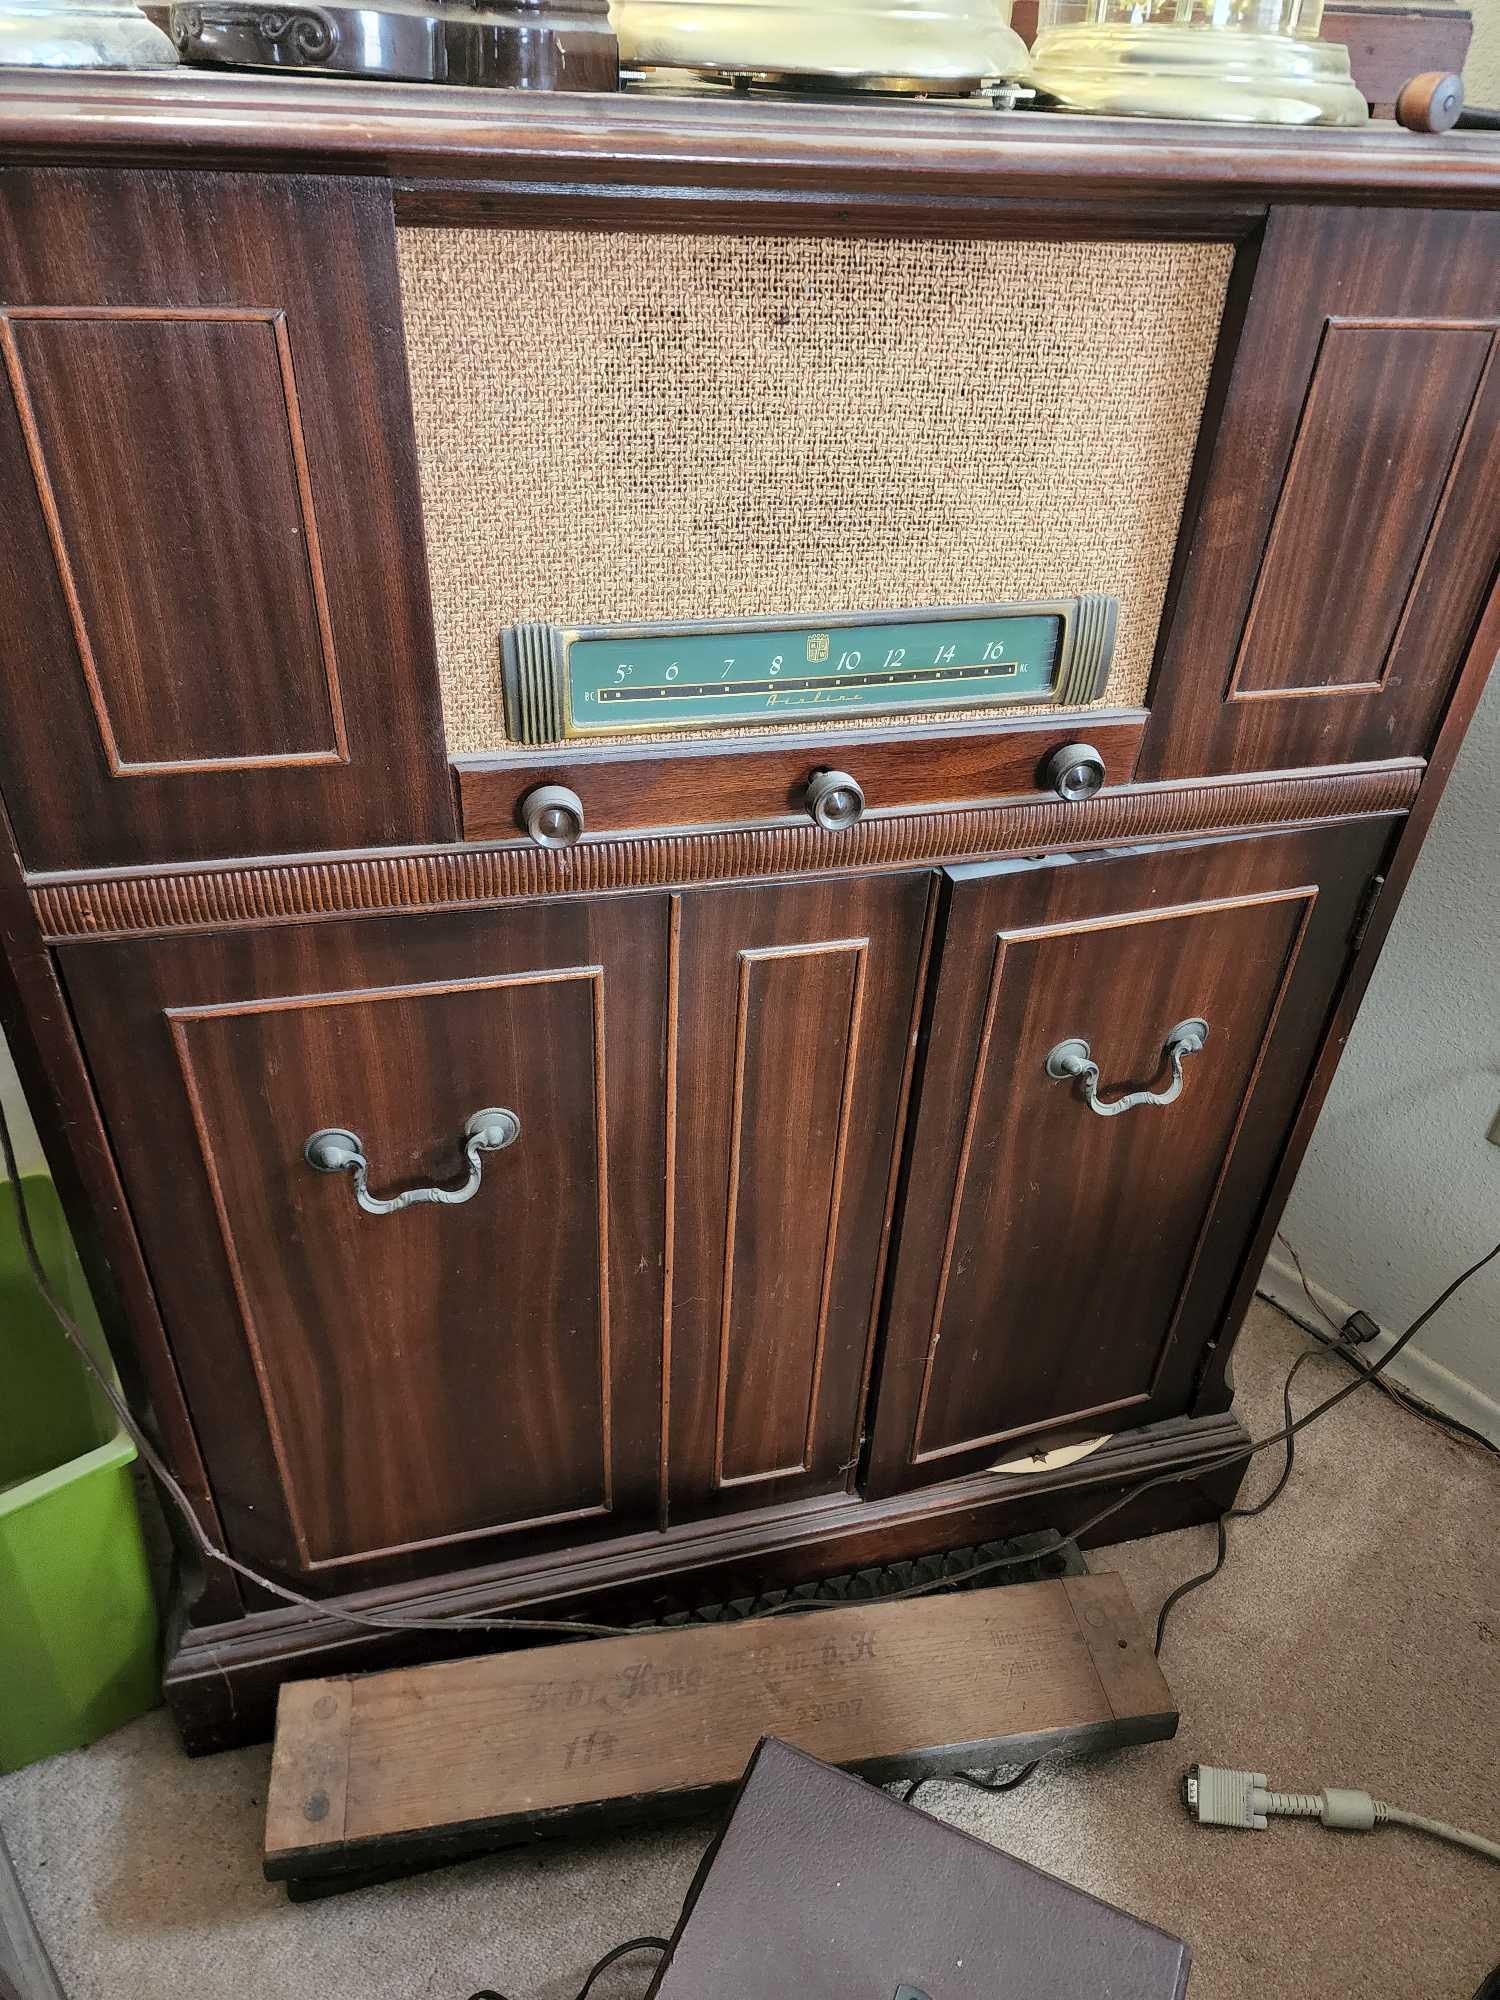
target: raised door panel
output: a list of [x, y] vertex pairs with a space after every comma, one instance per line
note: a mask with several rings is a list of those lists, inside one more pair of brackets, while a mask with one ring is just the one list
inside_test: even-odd
[[[1439, 523], [1492, 357], [1495, 335], [1489, 328], [1337, 321], [1328, 323], [1308, 391], [1236, 660], [1230, 698], [1242, 700], [1351, 688], [1370, 693], [1383, 685], [1421, 565]], [[1349, 520], [1329, 503], [1332, 495], [1358, 496], [1359, 540], [1374, 560], [1335, 560]]]
[[[0, 321], [4, 355], [96, 725], [111, 777], [345, 761], [347, 749], [286, 316], [278, 312], [208, 310], [157, 317], [130, 310], [80, 310], [73, 314], [13, 312]], [[96, 400], [111, 413], [108, 425], [91, 419]]]
[[913, 1035], [931, 878], [919, 874], [853, 882], [705, 892], [681, 898], [675, 927], [670, 1469], [667, 1488], [672, 1519], [847, 1490], [858, 1457], [864, 1393], [895, 1171], [897, 1133]]
[[[872, 1481], [877, 1492], [973, 1472], [1066, 1438], [1112, 1431], [1182, 1414], [1262, 1200], [1339, 980], [1358, 903], [1390, 835], [1388, 821], [1107, 856], [948, 870], [940, 953], [878, 1397]], [[1085, 1042], [1098, 1069], [1095, 1110], [1083, 1080], [1049, 1074], [1048, 1055], [1065, 1042]], [[1207, 1042], [1181, 1059], [1182, 1083], [1176, 1094], [1168, 1046], [1174, 1027], [1196, 1018], [1208, 1021]], [[1145, 1091], [1171, 1100], [1103, 1114], [1123, 1096]]]
[[1154, 681], [1139, 776], [1162, 778], [1420, 755], [1428, 751], [1500, 555], [1500, 216], [1436, 212], [1411, 214], [1308, 208], [1272, 212], [1217, 422], [1206, 439], [1195, 499], [1188, 510]]
[[19, 586], [1, 599], [0, 778], [24, 860], [37, 870], [451, 839], [456, 831], [439, 711], [416, 464], [401, 336], [390, 191], [378, 181], [56, 168], [0, 174], [0, 527]]
[[[487, 1541], [501, 1554], [551, 1539], [654, 1526], [660, 1512], [664, 909], [632, 903], [398, 921], [68, 950], [64, 965], [229, 1535], [241, 1553], [330, 1586], [453, 1564], [456, 1546]], [[466, 1200], [367, 1213], [348, 1172], [316, 1173], [302, 1152], [312, 1133], [334, 1127], [357, 1134], [376, 1204], [421, 1187], [461, 1193], [474, 1176], [464, 1148], [467, 1119], [495, 1106], [515, 1114], [520, 1134], [506, 1149], [479, 1154], [479, 1186]]]

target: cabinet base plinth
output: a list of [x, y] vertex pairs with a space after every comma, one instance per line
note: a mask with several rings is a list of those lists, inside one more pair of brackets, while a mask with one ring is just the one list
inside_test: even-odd
[[[1248, 1434], [1232, 1412], [1123, 1433], [1082, 1463], [1029, 1477], [983, 1475], [877, 1501], [847, 1500], [720, 1519], [430, 1578], [412, 1586], [348, 1599], [351, 1608], [419, 1618], [552, 1615], [622, 1623], [650, 1618], [712, 1591], [729, 1597], [1051, 1526], [1069, 1535], [1114, 1500], [1126, 1503], [1081, 1542], [1096, 1546], [1214, 1520], [1231, 1504], [1244, 1472], [1245, 1459], [1224, 1460], [1248, 1443]], [[500, 1650], [505, 1637], [455, 1626], [454, 1632], [353, 1630], [306, 1610], [290, 1609], [252, 1613], [239, 1621], [199, 1627], [179, 1616], [165, 1671], [165, 1693], [188, 1753], [203, 1754], [270, 1737], [279, 1687], [288, 1681]], [[537, 1634], [521, 1634], [512, 1644], [537, 1644]]]

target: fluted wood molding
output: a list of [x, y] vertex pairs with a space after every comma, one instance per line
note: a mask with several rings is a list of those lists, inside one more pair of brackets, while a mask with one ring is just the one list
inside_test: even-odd
[[49, 942], [288, 923], [359, 914], [435, 911], [551, 896], [679, 886], [833, 871], [925, 866], [1036, 850], [1073, 849], [1407, 811], [1423, 778], [1420, 759], [1366, 766], [1126, 788], [1074, 805], [1051, 799], [958, 810], [928, 810], [868, 817], [848, 832], [831, 833], [809, 823], [588, 839], [572, 850], [545, 850], [526, 843], [103, 873], [33, 876], [28, 884], [41, 927]]

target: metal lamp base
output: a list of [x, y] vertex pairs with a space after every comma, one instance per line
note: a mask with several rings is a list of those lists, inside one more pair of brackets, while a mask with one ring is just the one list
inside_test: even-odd
[[278, 6], [265, 0], [180, 0], [171, 7], [171, 35], [183, 61], [194, 65], [262, 69], [298, 69], [382, 79], [562, 91], [615, 91], [618, 87], [618, 46], [608, 18], [607, 0], [571, 0], [559, 7], [542, 0], [485, 0], [473, 5], [444, 0], [383, 0], [378, 5], [326, 4], [313, 0]]

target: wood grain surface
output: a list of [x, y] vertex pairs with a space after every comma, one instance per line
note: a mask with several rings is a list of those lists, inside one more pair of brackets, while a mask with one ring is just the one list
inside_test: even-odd
[[674, 899], [671, 1144], [671, 1518], [849, 1490], [856, 1467], [909, 1049], [915, 1034], [931, 878], [916, 872], [863, 880], [706, 891]]
[[[664, 905], [559, 903], [496, 917], [479, 914], [84, 948], [63, 956], [200, 1436], [212, 1463], [230, 1545], [249, 1560], [335, 1588], [434, 1569], [488, 1539], [516, 1549], [656, 1521], [659, 1505], [662, 1340]], [[306, 1138], [323, 1127], [350, 1128], [362, 1139], [375, 1195], [464, 1181], [464, 1121], [491, 1105], [517, 1113], [521, 1137], [485, 1159], [480, 1191], [461, 1207], [425, 1205], [378, 1217], [359, 1211], [348, 1175], [315, 1173], [302, 1157]]]
[[0, 329], [8, 386], [0, 389], [0, 531], [25, 586], [0, 600], [0, 779], [27, 865], [120, 864], [453, 837], [455, 816], [443, 751], [389, 192], [376, 181], [45, 170], [0, 175], [0, 260], [7, 274]]
[[993, 120], [968, 108], [711, 103], [631, 96], [567, 97], [292, 76], [215, 76], [189, 71], [88, 77], [43, 71], [9, 73], [0, 92], [0, 142], [9, 158], [256, 163], [264, 167], [383, 172], [418, 182], [488, 182], [500, 201], [551, 221], [620, 212], [623, 205], [675, 211], [675, 227], [901, 227], [948, 234], [1015, 228], [1005, 203], [1030, 202], [1038, 225], [1074, 205], [1071, 229], [1158, 231], [1249, 217], [1269, 200], [1321, 199], [1415, 207], [1483, 205], [1496, 199], [1500, 146], [1483, 134], [1416, 135], [1378, 126], [1355, 131], [1236, 127], [1025, 114]]
[[219, 868], [72, 871], [30, 876], [32, 900], [44, 934], [53, 942], [206, 931], [229, 925], [268, 928], [359, 913], [421, 912], [601, 892], [936, 864], [1004, 853], [1089, 850], [1100, 846], [1405, 811], [1420, 794], [1422, 761], [1399, 759], [1367, 766], [1133, 787], [1074, 803], [1050, 800], [957, 811], [872, 815], [843, 833], [792, 825], [588, 840], [571, 849], [546, 850], [527, 843], [255, 861]]
[[[344, 762], [349, 754], [286, 315], [259, 309], [11, 311], [0, 319], [0, 339], [110, 775], [116, 777]], [[232, 663], [232, 671], [204, 671], [207, 662]], [[102, 404], [112, 416], [106, 427], [93, 414]]]
[[[1437, 527], [1494, 348], [1495, 333], [1488, 327], [1369, 323], [1339, 319], [1328, 324], [1313, 372], [1234, 669], [1232, 699], [1349, 687], [1372, 693], [1383, 685], [1424, 552]], [[1329, 504], [1329, 492], [1358, 498], [1361, 536], [1381, 549], [1383, 559], [1369, 567], [1338, 560], [1348, 516]], [[1320, 588], [1308, 589], [1309, 569], [1321, 569]]]
[[1395, 754], [1427, 755], [1500, 557], [1500, 372], [1493, 360], [1500, 315], [1500, 215], [1397, 215], [1313, 207], [1275, 210], [1268, 224], [1217, 428], [1205, 434], [1178, 552], [1178, 588], [1164, 623], [1139, 774], [1145, 779], [1309, 765]]
[[[123, 1386], [133, 1408], [151, 1410], [157, 1440], [187, 1497], [200, 1530], [214, 1543], [222, 1542], [222, 1529], [125, 1190], [54, 956], [42, 939], [7, 816], [0, 806], [0, 1026], [52, 1176]], [[206, 1621], [234, 1618], [243, 1606], [236, 1578], [219, 1565], [203, 1565], [197, 1604]], [[185, 1554], [189, 1528], [168, 1511], [169, 1530]]]
[[[1214, 130], [920, 106], [803, 107], [382, 88], [303, 77], [0, 77], [0, 529], [20, 588], [0, 601], [0, 779], [17, 849], [0, 855], [1, 1001], [104, 1306], [134, 1329], [127, 1365], [209, 1534], [319, 1595], [435, 1616], [520, 1608], [632, 1613], [1040, 1525], [1067, 1526], [1161, 1470], [1110, 1532], [1212, 1518], [1238, 1482], [1226, 1365], [1249, 1284], [1495, 648], [1500, 422], [1500, 139], [1469, 135]], [[962, 236], [1210, 237], [1239, 245], [1145, 721], [1073, 718], [1066, 734], [1115, 730], [1105, 794], [1071, 807], [1034, 790], [1050, 717], [993, 730], [849, 733], [835, 754], [865, 784], [871, 811], [843, 835], [798, 823], [802, 787], [831, 741], [527, 753], [461, 772], [466, 845], [442, 741], [394, 250], [395, 215], [410, 223]], [[173, 1641], [172, 1697], [197, 1748], [259, 1732], [287, 1675], [405, 1662], [473, 1636], [356, 1631], [214, 1579]], [[458, 1180], [462, 1119], [489, 1102], [517, 1108], [524, 1130], [467, 1206], [372, 1219], [300, 1158], [315, 1125], [359, 1130], [377, 1192]], [[1104, 1123], [1039, 1069], [1051, 1040], [1087, 1035], [1113, 1088], [1156, 1081], [1165, 1029], [1201, 1010], [1212, 1034], [1178, 1104]], [[519, 791], [556, 775], [585, 795], [592, 837], [549, 854], [514, 837]], [[1070, 1472], [1010, 1482], [985, 1469], [1014, 1442], [1143, 1424]]]
[[[1394, 831], [1381, 822], [1059, 863], [1003, 863], [952, 870], [939, 924], [941, 958], [924, 1055], [877, 1398], [870, 1491], [940, 1479], [1016, 1454], [1019, 1440], [1103, 1432], [1173, 1414], [1182, 1407], [1253, 1222], [1259, 1189], [1276, 1158], [1350, 953], [1356, 909]], [[1100, 1118], [1071, 1083], [1046, 1074], [1048, 1051], [1069, 1038], [1089, 1042], [1105, 1100], [1167, 1083], [1163, 1044], [1176, 1023], [1207, 1018], [1208, 1044], [1186, 1062], [1177, 1101]]]
[[1119, 1577], [1104, 1575], [962, 1593], [939, 1600], [865, 1605], [553, 1647], [345, 1680], [297, 1682], [282, 1691], [267, 1808], [265, 1868], [272, 1880], [368, 1866], [380, 1856], [413, 1859], [459, 1834], [477, 1847], [649, 1815], [675, 1804], [706, 1808], [729, 1793], [762, 1735], [774, 1734], [828, 1761], [877, 1777], [1028, 1759], [1049, 1749], [1150, 1741], [1174, 1734], [1177, 1709]]
[[[1231, 1504], [1244, 1470], [1245, 1429], [1231, 1413], [1116, 1435], [1080, 1465], [1018, 1477], [972, 1476], [879, 1500], [854, 1495], [708, 1519], [669, 1530], [574, 1542], [495, 1562], [474, 1549], [445, 1574], [380, 1587], [353, 1600], [358, 1609], [403, 1609], [435, 1621], [529, 1608], [532, 1615], [601, 1617], [612, 1623], [660, 1619], [698, 1606], [886, 1562], [1048, 1528], [1067, 1533], [1113, 1501], [1120, 1508], [1086, 1540], [1089, 1546], [1214, 1520]], [[166, 1691], [189, 1751], [197, 1754], [271, 1736], [280, 1685], [310, 1673], [337, 1674], [472, 1655], [480, 1641], [472, 1627], [371, 1632], [298, 1607], [255, 1608], [241, 1619], [182, 1628], [168, 1661]]]
[[1100, 751], [1109, 787], [1130, 783], [1145, 725], [1145, 714], [1082, 710], [1059, 719], [1031, 717], [1006, 724], [959, 723], [936, 727], [803, 732], [762, 742], [747, 736], [715, 743], [566, 745], [550, 750], [453, 759], [466, 840], [506, 840], [523, 828], [518, 806], [538, 784], [567, 784], [582, 798], [590, 833], [764, 821], [805, 813], [806, 787], [815, 770], [847, 770], [863, 786], [868, 810], [960, 805], [1037, 794], [1046, 761], [1059, 747], [1084, 740]]

